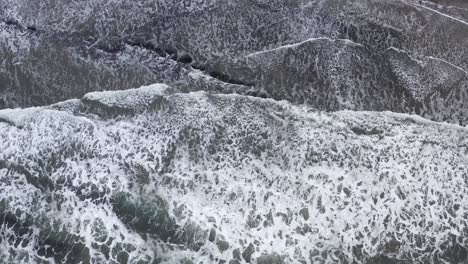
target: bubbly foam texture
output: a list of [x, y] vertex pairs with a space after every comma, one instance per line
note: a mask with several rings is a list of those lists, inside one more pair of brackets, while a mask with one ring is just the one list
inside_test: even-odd
[[[278, 260], [284, 263], [364, 263], [381, 258], [414, 262], [425, 261], [436, 263], [466, 261], [468, 196], [468, 129], [453, 125], [440, 124], [403, 114], [345, 111], [325, 113], [287, 103], [236, 95], [214, 95], [199, 92], [186, 94], [157, 94], [165, 98], [165, 106], [136, 114], [98, 118], [84, 106], [74, 115], [69, 112], [40, 109], [0, 111], [3, 119], [27, 118], [29, 122], [0, 122], [0, 220], [0, 256], [8, 263], [108, 263], [151, 263], [154, 259], [164, 263], [190, 262], [216, 263], [237, 258], [242, 263]], [[123, 96], [123, 92], [88, 94], [84, 98], [112, 105], [144, 102], [149, 88], [131, 90], [131, 97]]]

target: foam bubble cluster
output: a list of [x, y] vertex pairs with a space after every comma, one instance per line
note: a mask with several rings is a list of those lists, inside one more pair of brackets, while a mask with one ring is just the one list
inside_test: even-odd
[[332, 113], [324, 113], [289, 103], [237, 95], [214, 95], [203, 92], [183, 94], [163, 84], [134, 90], [88, 94], [81, 100], [73, 100], [48, 107], [0, 111], [0, 258], [7, 263], [351, 263], [461, 263], [467, 260], [468, 226], [468, 130], [460, 126], [436, 123], [413, 116], [389, 113], [343, 111]]

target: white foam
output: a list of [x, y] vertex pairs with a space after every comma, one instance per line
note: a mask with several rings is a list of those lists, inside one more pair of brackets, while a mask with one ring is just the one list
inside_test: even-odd
[[364, 47], [360, 44], [352, 41], [348, 39], [333, 39], [325, 37], [320, 37], [318, 38], [310, 38], [301, 42], [285, 45], [275, 48], [267, 50], [255, 52], [250, 54], [246, 56], [246, 58], [253, 57], [259, 55], [276, 51], [286, 50], [287, 49], [296, 48], [306, 43], [312, 42], [323, 41], [338, 42], [342, 42], [348, 45], [359, 47]]
[[468, 22], [462, 20], [444, 13], [441, 12], [432, 8], [422, 5], [414, 3], [409, 3], [410, 5], [418, 7], [423, 9], [428, 10], [434, 13], [436, 13], [453, 21], [468, 26]]
[[127, 107], [131, 108], [148, 104], [156, 96], [161, 96], [167, 94], [171, 88], [165, 84], [153, 84], [151, 85], [138, 88], [120, 91], [112, 91], [92, 92], [87, 94], [82, 98], [85, 100], [98, 101], [102, 104], [109, 106]]
[[[462, 228], [467, 222], [464, 215], [468, 212], [466, 176], [468, 172], [468, 157], [464, 149], [468, 146], [468, 128], [433, 122], [416, 116], [386, 112], [364, 112], [342, 111], [331, 113], [316, 112], [305, 106], [295, 106], [289, 103], [237, 95], [213, 95], [204, 92], [164, 95], [170, 106], [167, 111], [109, 120], [94, 121], [92, 116], [83, 117], [70, 124], [63, 124], [56, 111], [43, 112], [48, 118], [33, 114], [21, 130], [8, 126], [0, 126], [1, 135], [9, 134], [10, 138], [0, 137], [0, 159], [28, 169], [35, 178], [47, 167], [37, 163], [49, 164], [54, 158], [60, 161], [46, 177], [55, 183], [69, 176], [68, 185], [47, 192], [30, 184], [22, 173], [6, 169], [0, 171], [0, 198], [9, 197], [11, 207], [30, 212], [34, 217], [60, 221], [72, 234], [82, 237], [88, 247], [97, 243], [93, 223], [102, 220], [106, 234], [114, 239], [111, 248], [122, 242], [137, 248], [129, 254], [132, 260], [154, 256], [152, 251], [169, 263], [186, 258], [209, 262], [209, 256], [229, 261], [234, 249], [244, 250], [250, 242], [256, 246], [253, 258], [272, 252], [285, 256], [285, 263], [298, 263], [300, 251], [308, 264], [309, 250], [318, 249], [329, 254], [338, 251], [349, 259], [354, 259], [353, 247], [363, 246], [363, 254], [370, 256], [381, 254], [386, 241], [396, 239], [405, 246], [389, 257], [396, 257], [417, 252], [415, 237], [424, 236], [425, 246], [434, 250], [426, 254], [440, 254], [435, 250], [452, 236], [463, 237], [467, 234]], [[221, 253], [215, 244], [206, 240], [198, 251], [164, 243], [154, 236], [145, 239], [118, 218], [110, 204], [80, 198], [76, 189], [87, 184], [96, 184], [109, 198], [120, 191], [147, 201], [159, 196], [168, 201], [169, 212], [180, 226], [190, 222], [204, 230], [215, 228], [217, 235], [229, 243], [229, 249]], [[118, 104], [120, 99], [128, 101], [134, 91], [97, 93], [91, 96], [92, 100], [104, 100], [110, 104]], [[32, 239], [27, 250], [31, 256], [37, 256]], [[311, 218], [306, 219], [298, 213], [306, 207]], [[448, 209], [459, 203], [457, 214], [449, 214]], [[100, 251], [92, 249], [96, 261], [104, 256]], [[360, 134], [352, 131], [356, 127], [369, 133]], [[150, 95], [159, 94], [158, 89], [150, 90]], [[13, 249], [9, 243], [0, 246]], [[253, 221], [259, 216], [258, 227]]]

